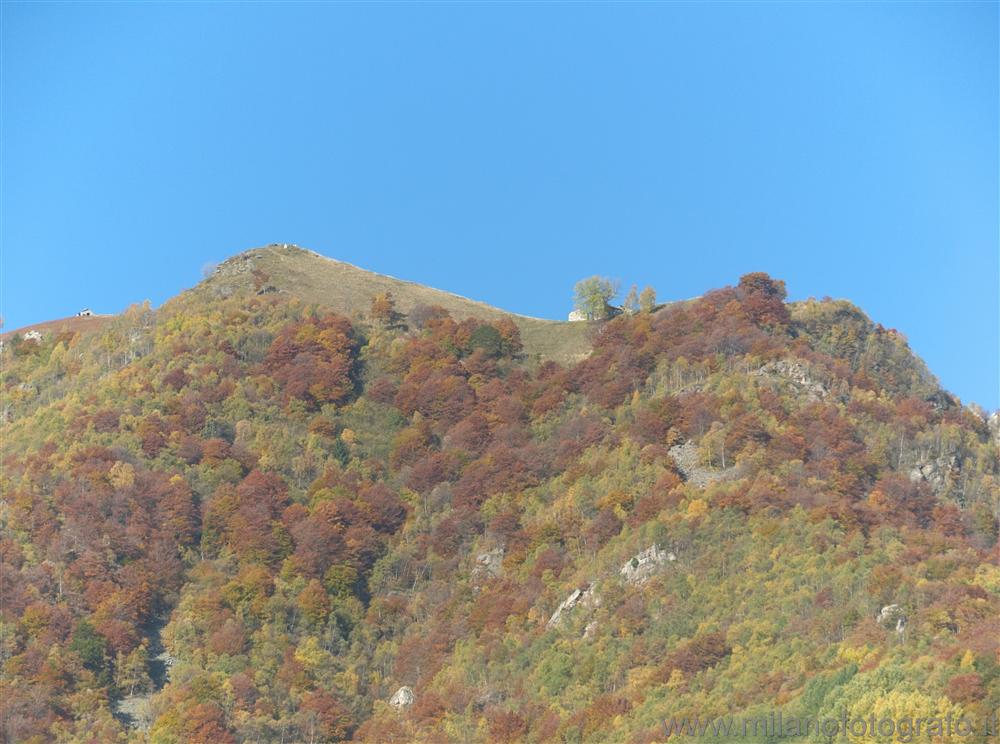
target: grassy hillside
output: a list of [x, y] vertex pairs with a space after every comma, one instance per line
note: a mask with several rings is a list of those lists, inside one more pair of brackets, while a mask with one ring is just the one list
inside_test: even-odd
[[84, 317], [74, 316], [42, 322], [4, 332], [0, 336], [5, 341], [11, 340], [16, 336], [22, 336], [26, 333], [34, 330], [44, 335], [55, 334], [67, 334], [71, 336], [77, 333], [87, 333], [99, 330], [104, 327], [109, 320], [115, 316], [109, 315], [93, 315]]
[[[545, 320], [509, 313], [489, 305], [436, 289], [372, 272], [290, 245], [273, 245], [244, 252], [220, 264], [211, 276], [191, 292], [198, 297], [227, 297], [237, 293], [252, 294], [261, 291], [277, 291], [326, 307], [350, 317], [358, 317], [368, 313], [373, 297], [390, 291], [401, 313], [408, 314], [419, 305], [443, 307], [456, 318], [471, 317], [489, 321], [509, 316], [519, 327], [527, 355], [563, 362], [571, 362], [584, 357], [589, 351], [590, 324]], [[254, 276], [254, 270], [262, 273]]]

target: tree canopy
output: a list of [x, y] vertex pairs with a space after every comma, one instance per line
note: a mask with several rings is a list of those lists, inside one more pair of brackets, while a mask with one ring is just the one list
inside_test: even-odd
[[986, 418], [944, 392], [898, 332], [883, 328], [845, 301], [786, 302], [784, 284], [762, 273], [691, 301], [609, 318], [593, 332], [591, 354], [567, 366], [525, 355], [515, 321], [455, 318], [438, 307], [413, 308], [406, 325], [383, 323], [385, 314], [350, 319], [276, 292], [201, 301], [180, 297], [158, 310], [138, 306], [91, 335], [75, 331], [4, 346], [0, 368], [3, 528], [0, 532], [0, 740], [15, 742], [129, 742], [368, 741], [373, 742], [662, 741], [664, 718], [776, 710], [803, 717], [949, 715], [984, 721], [1000, 700], [1000, 570], [996, 569], [1000, 458]]
[[610, 303], [618, 293], [619, 286], [617, 281], [595, 275], [577, 282], [574, 288], [574, 308], [589, 320], [599, 320], [608, 317], [610, 313]]

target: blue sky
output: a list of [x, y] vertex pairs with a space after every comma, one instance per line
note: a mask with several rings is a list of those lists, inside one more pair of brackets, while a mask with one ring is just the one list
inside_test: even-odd
[[383, 4], [7, 3], [2, 6], [2, 172], [0, 300], [8, 329], [90, 308], [110, 313], [147, 298], [158, 304], [199, 280], [202, 266], [250, 247], [287, 241], [378, 271], [443, 288], [529, 315], [565, 318], [575, 280], [596, 273], [656, 288], [663, 299], [690, 297], [759, 269], [786, 280], [792, 298], [832, 296], [853, 299], [877, 321], [903, 331], [948, 389], [991, 408], [998, 406], [998, 7], [996, 3], [882, 3]]

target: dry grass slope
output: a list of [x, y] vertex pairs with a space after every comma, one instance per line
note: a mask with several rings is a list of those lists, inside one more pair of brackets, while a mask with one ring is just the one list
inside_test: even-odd
[[443, 291], [365, 270], [292, 245], [279, 244], [250, 250], [239, 254], [220, 264], [212, 275], [185, 295], [190, 298], [206, 300], [241, 293], [256, 293], [274, 291], [290, 294], [306, 302], [324, 306], [350, 317], [367, 316], [372, 299], [380, 293], [391, 292], [400, 312], [407, 313], [419, 305], [437, 305], [446, 309], [457, 319], [472, 317], [488, 320], [509, 316], [520, 328], [526, 354], [544, 360], [553, 360], [566, 363], [585, 357], [590, 349], [590, 324], [545, 320], [509, 313], [486, 304]]
[[0, 334], [0, 338], [7, 339], [17, 335], [22, 335], [28, 331], [35, 330], [46, 336], [50, 334], [65, 332], [78, 332], [82, 334], [98, 330], [104, 327], [109, 319], [116, 316], [110, 315], [93, 315], [84, 317], [74, 316], [42, 322], [5, 332]]

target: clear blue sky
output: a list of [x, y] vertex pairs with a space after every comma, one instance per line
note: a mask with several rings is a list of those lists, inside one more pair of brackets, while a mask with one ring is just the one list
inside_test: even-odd
[[476, 4], [393, 4], [4, 3], [2, 10], [2, 309], [8, 329], [90, 308], [111, 313], [149, 297], [156, 305], [199, 280], [203, 265], [268, 242], [290, 242], [378, 271], [440, 287], [529, 315], [565, 318], [575, 280], [596, 273], [656, 287], [661, 298], [686, 298], [759, 269], [786, 280], [792, 297], [847, 297], [879, 322], [903, 331], [948, 389], [991, 408], [998, 406], [998, 13], [997, 3], [800, 3]]

